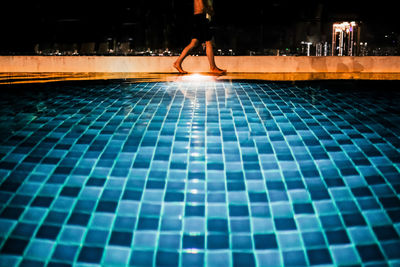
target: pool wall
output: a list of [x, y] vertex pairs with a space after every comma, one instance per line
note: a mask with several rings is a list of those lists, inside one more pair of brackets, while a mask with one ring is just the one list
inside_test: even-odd
[[[231, 73], [261, 73], [265, 75], [270, 75], [276, 79], [290, 80], [335, 79], [375, 79], [400, 80], [400, 57], [391, 56], [385, 57], [368, 56], [364, 57], [307, 57], [303, 56], [297, 57], [275, 56], [217, 56], [216, 61], [218, 66], [225, 68]], [[121, 56], [0, 56], [0, 73], [44, 73], [48, 72], [73, 73], [173, 73], [177, 71], [171, 66], [177, 57], [155, 57]], [[203, 56], [190, 56], [184, 63], [183, 68], [190, 72], [205, 72], [209, 71], [207, 58]]]

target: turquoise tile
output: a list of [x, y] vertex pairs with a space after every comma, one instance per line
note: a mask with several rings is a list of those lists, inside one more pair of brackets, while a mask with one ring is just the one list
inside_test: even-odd
[[31, 240], [31, 242], [26, 252], [27, 257], [35, 259], [39, 259], [46, 260], [50, 255], [55, 245], [55, 242], [39, 239], [33, 239], [35, 240]]
[[82, 240], [86, 229], [82, 227], [72, 226], [67, 226], [63, 228], [63, 229], [60, 236], [60, 241], [64, 243], [75, 243], [80, 244]]
[[137, 231], [135, 234], [133, 242], [133, 246], [136, 248], [141, 249], [151, 248], [156, 246], [156, 244], [157, 232], [150, 231], [146, 232], [142, 231]]
[[321, 228], [321, 226], [318, 219], [314, 216], [307, 215], [304, 215], [297, 217], [296, 220], [299, 226], [300, 231], [316, 230]]
[[92, 219], [91, 224], [93, 228], [106, 229], [110, 229], [114, 219], [114, 216], [110, 214], [94, 213]]
[[261, 251], [256, 254], [258, 266], [266, 266], [264, 267], [271, 266], [282, 266], [282, 259], [280, 253], [277, 251], [267, 251], [265, 252]]
[[270, 232], [274, 231], [274, 227], [272, 219], [268, 218], [259, 218], [255, 217], [251, 219], [252, 225], [252, 229], [253, 233], [263, 233]]
[[298, 233], [296, 232], [282, 232], [277, 235], [278, 242], [279, 246], [279, 248], [283, 250], [298, 249], [302, 247], [302, 244], [301, 239]]
[[0, 237], [7, 237], [8, 235], [11, 231], [15, 225], [16, 224], [15, 220], [4, 219], [0, 219]]
[[109, 246], [104, 250], [105, 256], [103, 262], [104, 265], [111, 266], [127, 266], [130, 254], [130, 249], [126, 248], [116, 247]]
[[19, 257], [8, 255], [0, 255], [0, 265], [3, 266], [18, 266], [21, 260], [21, 257]]
[[200, 217], [196, 216], [197, 217], [185, 217], [183, 222], [184, 226], [183, 231], [186, 233], [204, 233], [205, 231], [205, 225], [206, 223], [204, 217]]
[[349, 229], [349, 234], [353, 242], [358, 245], [359, 244], [370, 244], [375, 243], [375, 239], [373, 234], [369, 228], [367, 227], [356, 227]]
[[207, 266], [216, 266], [214, 267], [223, 266], [231, 266], [232, 263], [231, 256], [230, 252], [226, 251], [211, 251], [207, 253]]

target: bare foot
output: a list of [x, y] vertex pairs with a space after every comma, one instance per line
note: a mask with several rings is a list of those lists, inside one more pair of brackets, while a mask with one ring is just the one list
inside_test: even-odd
[[221, 75], [226, 73], [228, 71], [226, 70], [220, 69], [216, 67], [214, 68], [212, 68], [210, 69], [211, 73]]
[[182, 65], [178, 64], [176, 62], [172, 65], [175, 66], [173, 67], [177, 69], [179, 73], [184, 74], [188, 74], [188, 72], [184, 71], [181, 66]]

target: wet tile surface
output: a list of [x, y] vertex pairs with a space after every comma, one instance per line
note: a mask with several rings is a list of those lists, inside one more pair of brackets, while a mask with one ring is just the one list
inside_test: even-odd
[[400, 199], [400, 93], [381, 90], [343, 90], [339, 85], [331, 86], [265, 82], [204, 82], [115, 83], [100, 83], [31, 85], [21, 90], [3, 90], [0, 110], [0, 266], [104, 265], [109, 266], [256, 266], [347, 265], [400, 264]]

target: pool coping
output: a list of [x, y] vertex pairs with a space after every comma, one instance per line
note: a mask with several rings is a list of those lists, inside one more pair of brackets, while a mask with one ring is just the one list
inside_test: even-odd
[[115, 72], [111, 73], [94, 72], [94, 73], [86, 72], [48, 72], [44, 73], [30, 72], [0, 72], [0, 84], [46, 83], [50, 82], [69, 81], [102, 80], [129, 80], [133, 82], [165, 82], [188, 81], [205, 81], [242, 80], [280, 81], [302, 81], [335, 80], [378, 80], [400, 81], [400, 73], [350, 73], [346, 72], [324, 73], [304, 73], [300, 72], [296, 73], [228, 73], [225, 75], [213, 75], [209, 73], [190, 73], [187, 75], [182, 75], [174, 73], [119, 73]]

